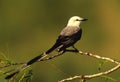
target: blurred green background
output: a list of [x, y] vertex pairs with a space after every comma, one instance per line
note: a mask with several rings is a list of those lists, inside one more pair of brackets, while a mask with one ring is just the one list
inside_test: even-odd
[[[82, 39], [75, 45], [79, 50], [90, 52], [102, 56], [110, 57], [119, 61], [120, 59], [120, 0], [0, 0], [0, 52], [2, 52], [9, 58], [17, 62], [23, 62], [27, 61], [50, 48], [54, 43], [61, 30], [66, 26], [68, 19], [72, 16], [77, 15], [88, 19], [88, 21], [81, 24], [83, 31]], [[99, 72], [98, 67], [99, 64], [101, 60], [96, 59], [86, 56], [77, 55], [73, 53], [65, 53], [64, 55], [48, 61], [36, 63], [32, 65], [34, 75], [32, 81], [33, 82], [56, 82], [59, 80], [72, 76], [82, 74], [91, 74]], [[108, 76], [110, 76], [120, 81], [120, 70], [118, 70]], [[107, 70], [111, 68], [116, 65], [109, 63], [105, 63], [104, 67], [103, 65], [101, 72]], [[89, 82], [104, 82], [105, 80], [104, 78], [98, 77], [100, 78], [95, 78], [88, 81]], [[72, 82], [79, 82], [79, 80], [75, 80], [73, 81], [69, 81]], [[108, 82], [112, 82], [114, 81], [108, 80]]]

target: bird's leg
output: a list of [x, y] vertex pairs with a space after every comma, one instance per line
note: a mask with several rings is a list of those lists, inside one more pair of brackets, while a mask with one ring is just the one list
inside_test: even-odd
[[79, 52], [79, 51], [73, 44], [72, 48], [73, 47], [75, 52]]

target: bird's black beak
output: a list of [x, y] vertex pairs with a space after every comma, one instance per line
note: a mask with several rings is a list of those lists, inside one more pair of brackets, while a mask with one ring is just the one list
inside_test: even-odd
[[87, 21], [88, 19], [83, 18], [81, 21]]

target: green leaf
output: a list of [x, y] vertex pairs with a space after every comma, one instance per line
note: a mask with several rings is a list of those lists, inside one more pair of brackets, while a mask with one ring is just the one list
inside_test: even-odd
[[103, 61], [101, 61], [98, 65], [98, 70], [101, 70], [102, 66], [103, 67], [106, 62], [109, 62], [105, 60]]
[[3, 57], [6, 61], [8, 59], [6, 55], [2, 52], [0, 52], [0, 55], [3, 56]]
[[102, 76], [100, 77], [105, 78], [105, 82], [109, 81], [107, 80], [113, 80], [111, 81], [117, 82], [117, 80], [109, 76]]

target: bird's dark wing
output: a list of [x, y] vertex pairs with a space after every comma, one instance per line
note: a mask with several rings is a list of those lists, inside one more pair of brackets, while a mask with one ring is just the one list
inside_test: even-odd
[[70, 27], [66, 29], [63, 29], [62, 31], [58, 37], [58, 39], [57, 39], [55, 44], [48, 50], [47, 49], [46, 54], [48, 54], [52, 52], [54, 50], [60, 46], [63, 46], [59, 49], [62, 50], [63, 50], [68, 47], [73, 45], [75, 43], [81, 38], [82, 31], [83, 30], [78, 28], [76, 29], [77, 28], [73, 29], [75, 27], [70, 28]]
[[59, 36], [56, 42], [58, 44], [59, 42], [60, 45], [64, 45], [64, 47], [68, 47], [71, 46], [79, 40], [80, 40], [82, 33], [82, 29], [79, 30], [79, 31], [68, 36], [60, 35]]

